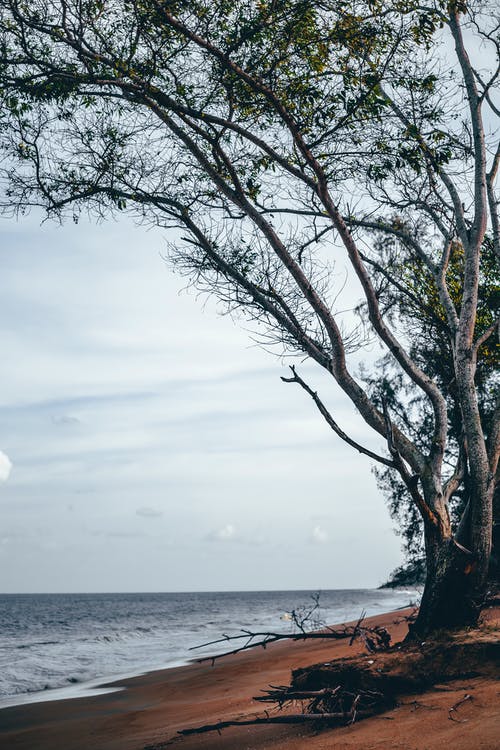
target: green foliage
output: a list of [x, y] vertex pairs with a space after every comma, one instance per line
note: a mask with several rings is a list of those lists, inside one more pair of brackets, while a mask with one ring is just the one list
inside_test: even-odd
[[[449, 439], [456, 452], [462, 436], [462, 416], [458, 405], [452, 348], [445, 313], [435, 281], [421, 258], [408, 252], [398, 240], [381, 237], [379, 241], [379, 252], [384, 261], [385, 270], [397, 278], [405, 292], [384, 286], [381, 298], [388, 315], [395, 319], [413, 343], [410, 354], [426, 374], [438, 383], [448, 402]], [[372, 395], [378, 400], [385, 399], [395, 420], [405, 429], [412, 431], [412, 439], [424, 449], [432, 428], [432, 415], [426, 402], [402, 376], [395, 377], [391, 370], [390, 357], [380, 360], [378, 373], [367, 378]], [[379, 487], [385, 495], [408, 561], [410, 566], [422, 560], [422, 519], [408, 495], [407, 489], [396, 473], [388, 469], [380, 468], [375, 471]], [[487, 235], [484, 240], [475, 329], [475, 338], [479, 337], [495, 323], [499, 314], [500, 282], [499, 270], [491, 237]], [[500, 346], [493, 335], [479, 348], [476, 378], [482, 422], [486, 435], [491, 430], [500, 368]], [[456, 310], [459, 314], [463, 295], [464, 255], [460, 242], [453, 242], [446, 274], [447, 287]], [[454, 524], [458, 524], [467, 499], [467, 493], [462, 487], [460, 493], [451, 499], [450, 510]], [[393, 228], [402, 231], [409, 231], [400, 217], [393, 218]]]
[[[443, 388], [452, 377], [453, 365], [450, 344], [447, 334], [446, 314], [441, 302], [436, 284], [422, 260], [415, 255], [410, 258], [407, 257], [393, 270], [400, 275], [410, 294], [408, 298], [400, 300], [399, 312], [408, 329], [419, 326], [430, 344], [430, 349], [419, 355], [420, 365], [433, 377], [438, 379]], [[478, 294], [478, 303], [475, 322], [475, 338], [480, 337], [498, 318], [500, 307], [500, 275], [491, 237], [487, 235], [483, 244], [481, 272]], [[464, 264], [464, 253], [462, 245], [457, 241], [452, 243], [446, 274], [446, 284], [457, 314], [460, 313], [463, 294]], [[500, 348], [493, 337], [487, 340], [479, 350], [477, 377], [478, 386], [500, 370]], [[448, 359], [448, 368], [446, 372], [442, 352], [446, 352]]]
[[426, 569], [425, 560], [422, 556], [395, 569], [391, 574], [388, 581], [379, 588], [393, 588], [423, 585], [425, 581]]

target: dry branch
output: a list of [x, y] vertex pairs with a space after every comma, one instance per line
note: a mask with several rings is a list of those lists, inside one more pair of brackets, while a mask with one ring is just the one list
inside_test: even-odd
[[303, 704], [303, 714], [341, 715], [348, 719], [348, 723], [354, 723], [357, 715], [367, 716], [379, 711], [382, 704], [386, 708], [394, 702], [380, 691], [366, 688], [349, 689], [345, 685], [339, 684], [334, 687], [330, 687], [314, 690], [303, 690], [288, 686], [277, 687], [271, 685], [269, 690], [265, 691], [265, 695], [253, 698], [260, 702], [274, 702], [281, 711], [285, 705], [291, 707], [299, 702]]
[[308, 632], [299, 624], [299, 632], [288, 633], [268, 632], [256, 632], [243, 629], [236, 635], [223, 634], [221, 638], [192, 647], [189, 650], [196, 650], [221, 643], [245, 640], [244, 644], [229, 651], [197, 659], [198, 664], [208, 661], [214, 664], [216, 660], [254, 648], [261, 647], [265, 649], [269, 644], [282, 640], [299, 641], [317, 639], [350, 639], [350, 646], [357, 638], [361, 639], [370, 653], [379, 650], [386, 648], [390, 645], [390, 634], [384, 627], [378, 626], [371, 628], [363, 627], [362, 623], [367, 613], [363, 612], [355, 626], [345, 626], [341, 628], [326, 627], [321, 630]]
[[333, 689], [329, 688], [305, 691], [295, 690], [289, 686], [276, 686], [270, 685], [270, 689], [263, 691], [264, 695], [254, 697], [253, 700], [261, 702], [275, 702], [282, 706], [285, 702], [292, 701], [332, 697], [340, 690], [340, 685]]
[[463, 698], [456, 702], [453, 706], [449, 708], [448, 713], [449, 714], [448, 718], [452, 721], [460, 723], [463, 723], [467, 721], [466, 719], [461, 719], [455, 718], [453, 714], [456, 713], [458, 708], [467, 701], [471, 701], [474, 697], [470, 694], [466, 694]]
[[271, 716], [266, 712], [265, 717], [256, 717], [249, 719], [223, 721], [198, 727], [180, 730], [178, 734], [187, 735], [219, 730], [232, 726], [244, 726], [260, 724], [294, 724], [316, 721], [324, 724], [347, 725], [352, 724], [359, 718], [365, 718], [379, 711], [382, 702], [387, 708], [387, 698], [377, 691], [367, 690], [352, 692], [339, 685], [334, 688], [328, 688], [317, 690], [297, 690], [289, 686], [271, 686], [264, 694], [253, 699], [260, 702], [273, 702], [281, 712], [284, 707], [303, 703], [303, 710], [299, 713], [285, 713]]
[[[322, 713], [301, 713], [299, 714], [288, 714], [275, 716], [257, 717], [251, 719], [222, 721], [215, 724], [204, 725], [200, 727], [190, 728], [178, 731], [178, 734], [186, 736], [186, 735], [199, 734], [211, 731], [216, 731], [233, 726], [246, 726], [262, 724], [292, 724], [312, 722], [319, 722], [324, 723], [344, 721], [352, 723], [353, 719], [353, 713], [334, 713], [330, 714]], [[370, 715], [368, 712], [357, 712], [356, 717], [363, 718]]]

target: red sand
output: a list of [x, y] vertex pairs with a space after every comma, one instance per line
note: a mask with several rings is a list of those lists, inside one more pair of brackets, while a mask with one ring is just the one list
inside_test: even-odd
[[[179, 729], [230, 719], [246, 718], [259, 714], [260, 706], [251, 699], [270, 684], [279, 685], [289, 683], [291, 669], [363, 652], [362, 644], [356, 643], [350, 648], [348, 640], [335, 641], [285, 642], [223, 659], [213, 667], [205, 663], [154, 672], [117, 683], [127, 688], [119, 692], [85, 698], [30, 704], [0, 710], [0, 748], [7, 750], [141, 750], [149, 744], [162, 744], [180, 750], [296, 750], [306, 747], [310, 750], [370, 750], [392, 748], [407, 750], [439, 750], [446, 745], [454, 750], [496, 750], [500, 747], [499, 682], [484, 678], [462, 680], [435, 687], [423, 695], [406, 697], [398, 708], [348, 727], [317, 732], [310, 726], [264, 726], [227, 728], [220, 735], [215, 732], [187, 737], [176, 735]], [[394, 641], [401, 640], [407, 630], [401, 611], [368, 619], [367, 624], [383, 624], [390, 630]], [[467, 693], [474, 697], [459, 708], [455, 716], [461, 721], [449, 720], [448, 709]]]

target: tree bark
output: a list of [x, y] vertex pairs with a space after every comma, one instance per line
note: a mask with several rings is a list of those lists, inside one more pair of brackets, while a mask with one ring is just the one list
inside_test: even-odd
[[471, 554], [452, 539], [448, 539], [440, 545], [435, 554], [434, 565], [428, 565], [425, 585], [418, 615], [414, 624], [410, 626], [409, 638], [420, 638], [437, 629], [460, 627], [468, 625], [474, 625], [477, 621], [480, 610], [475, 594], [481, 598], [479, 591], [470, 591], [471, 573], [474, 565]]
[[[436, 493], [437, 483], [434, 483], [434, 497], [429, 497], [429, 490], [433, 484], [433, 477], [429, 476], [425, 481], [424, 492], [426, 500], [433, 509], [440, 522], [436, 526], [425, 522], [424, 527], [427, 572], [425, 584], [419, 611], [416, 621], [410, 628], [409, 638], [420, 638], [437, 629], [462, 627], [476, 624], [486, 594], [489, 581], [487, 571], [490, 563], [490, 581], [495, 562], [490, 560], [491, 539], [486, 539], [484, 545], [476, 546], [472, 526], [472, 513], [461, 531], [460, 542], [452, 533], [447, 508], [443, 503], [441, 493]], [[491, 508], [493, 491], [491, 485], [486, 482], [481, 484], [471, 496], [471, 507], [475, 503], [484, 508]], [[481, 490], [486, 496], [478, 499], [477, 495]], [[496, 569], [498, 573], [498, 560]]]
[[497, 484], [493, 496], [493, 516], [492, 539], [492, 550], [490, 558], [489, 575], [489, 581], [494, 587], [498, 587], [500, 584], [500, 484]]

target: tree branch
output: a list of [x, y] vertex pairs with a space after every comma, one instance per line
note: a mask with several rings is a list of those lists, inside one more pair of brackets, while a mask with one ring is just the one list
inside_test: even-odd
[[[474, 187], [474, 217], [471, 235], [470, 243], [476, 246], [480, 245], [486, 228], [486, 182], [485, 178], [486, 168], [486, 151], [484, 139], [484, 130], [481, 112], [481, 100], [477, 88], [474, 73], [463, 40], [458, 10], [452, 4], [450, 13], [449, 24], [454, 41], [457, 58], [461, 67], [469, 104], [474, 144], [474, 168], [475, 172]], [[468, 241], [463, 245], [467, 247]]]
[[424, 522], [436, 527], [440, 526], [438, 518], [418, 490], [418, 483], [419, 477], [415, 475], [410, 475], [400, 454], [394, 441], [394, 429], [390, 417], [386, 399], [382, 399], [384, 419], [386, 426], [386, 435], [389, 451], [392, 457], [393, 462], [423, 518]]
[[290, 366], [292, 373], [292, 378], [281, 377], [281, 380], [286, 383], [298, 383], [311, 397], [327, 423], [331, 428], [341, 439], [359, 452], [388, 467], [395, 468], [394, 462], [362, 446], [351, 438], [340, 428], [318, 396], [297, 373], [294, 365]]

